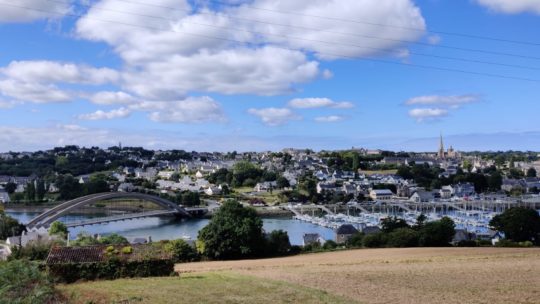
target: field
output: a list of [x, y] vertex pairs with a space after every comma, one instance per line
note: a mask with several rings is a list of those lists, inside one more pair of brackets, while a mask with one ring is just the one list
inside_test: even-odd
[[408, 249], [368, 249], [304, 255], [274, 259], [178, 264], [176, 270], [181, 273], [180, 278], [163, 278], [75, 284], [61, 287], [65, 295], [74, 295], [83, 302], [93, 297], [99, 299], [98, 304], [132, 298], [143, 303], [260, 303], [461, 303], [540, 303], [540, 249], [516, 248], [412, 248]]

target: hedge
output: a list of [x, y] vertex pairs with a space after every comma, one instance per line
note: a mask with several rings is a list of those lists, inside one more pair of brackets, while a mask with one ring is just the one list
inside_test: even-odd
[[50, 264], [46, 266], [47, 271], [56, 282], [70, 283], [82, 280], [109, 280], [121, 278], [143, 277], [162, 276], [168, 276], [174, 274], [174, 262], [172, 259], [166, 260], [161, 259], [134, 261], [121, 261], [117, 259], [110, 259], [104, 262]]

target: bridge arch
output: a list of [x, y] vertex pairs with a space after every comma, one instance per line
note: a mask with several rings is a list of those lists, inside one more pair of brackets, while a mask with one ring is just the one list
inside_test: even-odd
[[77, 208], [99, 202], [99, 201], [122, 198], [133, 198], [152, 202], [168, 210], [173, 211], [180, 215], [191, 217], [191, 215], [187, 210], [168, 200], [157, 196], [134, 192], [109, 192], [105, 193], [93, 194], [77, 198], [63, 203], [48, 210], [34, 218], [26, 225], [28, 229], [43, 227], [47, 227], [56, 220]]

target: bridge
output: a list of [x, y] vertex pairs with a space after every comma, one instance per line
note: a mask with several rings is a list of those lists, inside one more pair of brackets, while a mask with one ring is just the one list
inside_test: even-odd
[[108, 192], [89, 195], [77, 198], [63, 203], [48, 210], [34, 218], [26, 225], [29, 230], [42, 227], [48, 228], [52, 223], [70, 212], [82, 207], [97, 203], [102, 201], [114, 199], [137, 199], [151, 202], [161, 207], [161, 210], [144, 211], [111, 216], [76, 222], [66, 224], [70, 227], [98, 224], [116, 221], [156, 216], [171, 215], [178, 215], [186, 217], [192, 217], [192, 213], [199, 214], [204, 210], [200, 208], [192, 208], [193, 210], [186, 209], [166, 199], [156, 196], [147, 194], [132, 192]]

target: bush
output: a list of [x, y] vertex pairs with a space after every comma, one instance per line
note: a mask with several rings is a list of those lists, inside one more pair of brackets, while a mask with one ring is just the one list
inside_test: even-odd
[[420, 236], [419, 245], [423, 247], [442, 247], [449, 246], [455, 234], [455, 226], [454, 221], [447, 217], [444, 217], [440, 220], [426, 223], [423, 228], [419, 230]]
[[26, 259], [32, 261], [44, 261], [47, 257], [51, 247], [58, 243], [54, 242], [32, 242], [23, 247], [12, 247], [12, 253], [9, 257], [9, 260]]
[[365, 247], [370, 248], [377, 248], [384, 247], [386, 244], [386, 236], [384, 233], [380, 232], [379, 233], [371, 234], [365, 236], [362, 241], [362, 245]]
[[533, 246], [533, 244], [531, 241], [519, 242], [514, 242], [510, 240], [502, 239], [504, 240], [500, 240], [494, 245], [497, 247], [519, 247], [528, 248]]
[[418, 232], [412, 229], [408, 228], [397, 228], [397, 229], [388, 234], [386, 241], [386, 246], [391, 247], [417, 247], [419, 242], [419, 236]]
[[175, 240], [167, 242], [164, 246], [165, 251], [171, 253], [175, 262], [190, 262], [199, 260], [199, 256], [196, 249], [191, 246], [183, 240]]
[[357, 248], [362, 247], [362, 241], [365, 236], [363, 233], [359, 232], [355, 234], [352, 237], [347, 240], [346, 245], [348, 247], [353, 248]]
[[322, 248], [325, 250], [332, 250], [338, 247], [338, 245], [335, 241], [329, 240], [327, 240], [324, 244]]
[[19, 303], [23, 304], [46, 303], [51, 303], [55, 302], [55, 292], [53, 284], [47, 275], [39, 270], [38, 264], [24, 260], [16, 260], [8, 262], [0, 262], [0, 303]]
[[266, 251], [266, 255], [273, 256], [281, 256], [289, 254], [291, 247], [289, 237], [286, 231], [280, 230], [274, 230], [269, 234], [267, 238]]
[[123, 247], [121, 250], [122, 253], [125, 254], [132, 254], [133, 252], [133, 248], [130, 246], [125, 246], [127, 247]]
[[459, 247], [475, 247], [479, 246], [479, 243], [477, 241], [471, 240], [461, 240], [456, 244], [458, 248]]
[[47, 265], [47, 270], [56, 282], [71, 283], [81, 280], [114, 279], [140, 277], [167, 276], [174, 274], [174, 266], [175, 262], [171, 259], [163, 260], [152, 260], [130, 261], [122, 262], [116, 258], [112, 258], [105, 262], [95, 263], [72, 263]]

